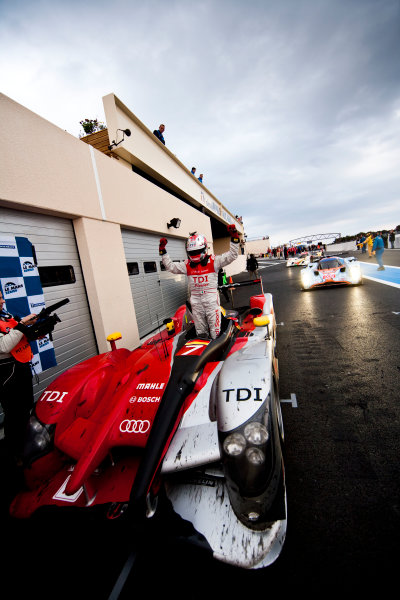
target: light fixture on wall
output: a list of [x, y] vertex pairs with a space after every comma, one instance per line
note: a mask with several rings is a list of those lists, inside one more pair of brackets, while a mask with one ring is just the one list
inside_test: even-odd
[[170, 227], [179, 228], [181, 224], [181, 220], [178, 218], [173, 218], [168, 224], [167, 222], [167, 227], [170, 228]]
[[[118, 134], [118, 131], [122, 131], [123, 132], [123, 136], [121, 140], [118, 142], [117, 143], [114, 139], [112, 142], [108, 147], [109, 150], [112, 150], [112, 148], [117, 146], [124, 141], [125, 134], [128, 138], [131, 134], [131, 131], [128, 129], [117, 129], [117, 132]], [[116, 133], [116, 136], [117, 138], [117, 134]]]

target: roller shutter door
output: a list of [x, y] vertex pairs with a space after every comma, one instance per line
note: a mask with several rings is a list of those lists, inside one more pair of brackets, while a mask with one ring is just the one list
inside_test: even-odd
[[70, 298], [70, 303], [56, 311], [62, 322], [57, 324], [53, 333], [53, 341], [57, 365], [39, 374], [39, 382], [34, 379], [34, 391], [36, 399], [55, 377], [72, 366], [98, 353], [86, 293], [72, 222], [70, 220], [34, 213], [0, 208], [0, 234], [27, 237], [34, 246], [38, 267], [72, 266], [76, 282], [43, 287], [45, 301], [47, 306], [65, 298]]
[[[158, 252], [160, 235], [144, 233], [127, 230], [122, 230], [122, 235], [130, 282], [140, 336], [142, 337], [154, 330], [161, 324], [165, 318], [172, 317], [179, 306], [185, 303], [187, 296], [187, 277], [183, 275], [174, 275], [161, 269], [161, 258]], [[185, 241], [169, 238], [167, 248], [172, 261], [186, 260]]]

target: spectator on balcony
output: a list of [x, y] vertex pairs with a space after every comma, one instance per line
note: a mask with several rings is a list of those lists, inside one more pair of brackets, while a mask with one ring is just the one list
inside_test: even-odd
[[165, 140], [163, 136], [163, 132], [165, 131], [165, 126], [164, 124], [160, 124], [159, 129], [153, 131], [153, 133], [165, 146]]
[[198, 179], [200, 183], [203, 183], [203, 174], [200, 174], [200, 175]]
[[191, 172], [191, 174], [195, 175], [196, 171], [196, 168], [194, 167], [192, 167]]

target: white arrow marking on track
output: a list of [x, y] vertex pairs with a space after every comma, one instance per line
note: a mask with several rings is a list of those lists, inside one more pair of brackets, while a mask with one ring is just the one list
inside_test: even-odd
[[296, 395], [297, 394], [291, 393], [290, 396], [291, 396], [290, 399], [281, 399], [280, 402], [283, 403], [291, 403], [293, 408], [297, 408], [298, 406]]

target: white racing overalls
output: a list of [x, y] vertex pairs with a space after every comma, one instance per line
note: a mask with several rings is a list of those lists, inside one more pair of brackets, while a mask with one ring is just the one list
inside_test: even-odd
[[167, 271], [176, 274], [186, 274], [189, 279], [189, 285], [190, 299], [195, 328], [198, 336], [205, 335], [215, 339], [220, 334], [221, 318], [220, 302], [218, 288], [218, 270], [233, 262], [238, 257], [238, 244], [231, 241], [229, 251], [220, 255], [208, 255], [207, 260], [204, 260], [199, 263], [194, 263], [189, 260], [179, 263], [174, 263], [166, 253], [162, 257], [162, 261]]

